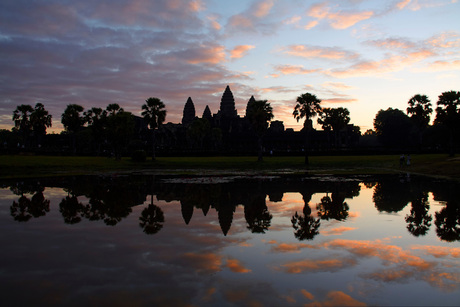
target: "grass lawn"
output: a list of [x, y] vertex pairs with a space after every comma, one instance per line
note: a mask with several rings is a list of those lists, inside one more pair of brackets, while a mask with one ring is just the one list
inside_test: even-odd
[[129, 158], [119, 160], [103, 157], [75, 157], [6, 155], [0, 156], [0, 178], [14, 178], [44, 176], [93, 174], [121, 172], [149, 172], [175, 174], [190, 174], [211, 171], [222, 174], [244, 171], [245, 172], [270, 173], [275, 172], [308, 172], [314, 174], [376, 174], [391, 173], [403, 171], [435, 176], [441, 176], [460, 179], [460, 158], [451, 158], [444, 154], [435, 155], [412, 155], [412, 166], [399, 169], [399, 155], [353, 156], [311, 156], [308, 168], [304, 165], [304, 157], [265, 157], [263, 162], [257, 162], [257, 157], [159, 157], [156, 161], [134, 162]]

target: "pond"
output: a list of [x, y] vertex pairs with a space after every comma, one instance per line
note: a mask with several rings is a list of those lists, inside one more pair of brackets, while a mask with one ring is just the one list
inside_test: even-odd
[[155, 305], [238, 306], [424, 305], [459, 305], [460, 298], [460, 184], [451, 181], [400, 174], [383, 176], [318, 176], [302, 175], [250, 176], [101, 176], [46, 178], [1, 182], [0, 197], [0, 286], [3, 306], [50, 305], [85, 306], [151, 306]]

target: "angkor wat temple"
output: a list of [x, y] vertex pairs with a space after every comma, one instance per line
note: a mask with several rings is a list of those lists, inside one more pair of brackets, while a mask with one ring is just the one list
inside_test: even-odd
[[[183, 111], [182, 122], [178, 124], [170, 123], [165, 124], [159, 129], [157, 138], [159, 153], [168, 155], [198, 153], [247, 154], [257, 153], [257, 137], [245, 116], [241, 117], [236, 111], [234, 96], [228, 85], [221, 98], [219, 111], [213, 114], [209, 106], [205, 107], [201, 117], [197, 116], [192, 97], [187, 98]], [[283, 122], [275, 119], [270, 125], [263, 139], [263, 145], [266, 153], [285, 154], [303, 152], [305, 147], [305, 133], [308, 133], [309, 145], [309, 151], [326, 151], [350, 149], [357, 145], [359, 138], [356, 127], [351, 124], [337, 134], [327, 131], [313, 129], [311, 120], [307, 124], [307, 129], [304, 128], [300, 131], [295, 131], [291, 128], [285, 129]], [[251, 96], [248, 103], [256, 98]]]

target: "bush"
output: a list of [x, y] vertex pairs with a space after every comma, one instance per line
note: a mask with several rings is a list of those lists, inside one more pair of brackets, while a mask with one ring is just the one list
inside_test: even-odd
[[132, 160], [135, 162], [145, 162], [146, 160], [147, 155], [146, 151], [142, 150], [137, 150], [133, 152], [132, 156]]

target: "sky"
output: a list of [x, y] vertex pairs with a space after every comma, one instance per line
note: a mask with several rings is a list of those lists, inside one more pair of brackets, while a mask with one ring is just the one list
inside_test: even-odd
[[229, 85], [235, 98], [238, 115], [244, 116], [247, 102], [252, 95], [259, 100], [267, 100], [273, 108], [274, 120], [282, 120], [287, 128], [301, 129], [303, 122], [297, 123], [292, 114], [297, 97], [304, 93], [314, 94], [322, 101], [320, 106], [331, 108], [344, 107], [350, 111], [351, 123], [360, 126], [362, 132], [373, 128], [373, 120], [380, 109], [397, 108], [405, 112], [408, 100], [417, 93], [427, 95], [435, 108], [439, 94], [451, 90], [460, 91], [460, 4], [458, 0], [331, 0], [327, 1], [235, 0], [230, 1], [210, 0], [78, 0], [1, 0], [0, 5], [0, 130], [13, 128], [12, 114], [18, 105], [42, 103], [53, 117], [53, 126], [48, 132], [62, 131], [61, 115], [68, 104], [80, 104], [87, 110], [93, 107], [105, 108], [108, 104], [117, 103], [127, 111], [140, 116], [142, 105], [148, 97], [157, 97], [165, 103], [167, 112], [166, 122], [180, 123], [187, 97], [193, 98], [197, 116], [201, 116], [207, 104], [212, 113], [217, 113], [225, 87]]

